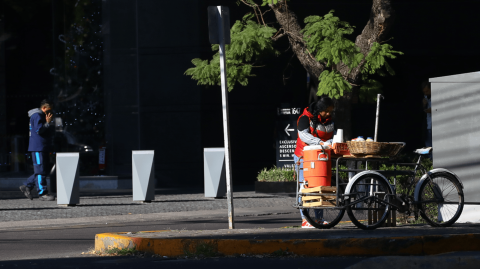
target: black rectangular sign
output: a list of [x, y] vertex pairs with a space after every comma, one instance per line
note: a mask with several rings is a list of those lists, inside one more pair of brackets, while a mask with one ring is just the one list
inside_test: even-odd
[[301, 108], [290, 107], [288, 104], [283, 105], [277, 109], [276, 134], [276, 166], [280, 168], [285, 167], [292, 168], [294, 163], [293, 157], [296, 145], [297, 135], [297, 122], [298, 118], [302, 112]]

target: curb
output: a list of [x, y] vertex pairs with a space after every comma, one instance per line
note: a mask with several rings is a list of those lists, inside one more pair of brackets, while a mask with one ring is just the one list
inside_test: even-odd
[[[296, 239], [292, 240], [272, 239], [265, 240], [227, 239], [165, 239], [138, 237], [126, 236], [127, 233], [104, 233], [95, 235], [95, 251], [103, 252], [111, 248], [126, 249], [134, 248], [139, 251], [170, 257], [185, 256], [189, 253], [196, 254], [207, 248], [214, 252], [223, 255], [239, 255], [243, 254], [262, 255], [287, 251], [294, 254], [305, 256], [388, 256], [411, 255], [433, 255], [458, 251], [480, 251], [480, 234], [444, 235], [435, 235], [404, 237], [358, 238], [318, 239]], [[169, 232], [167, 229], [162, 231], [140, 232], [147, 233]]]

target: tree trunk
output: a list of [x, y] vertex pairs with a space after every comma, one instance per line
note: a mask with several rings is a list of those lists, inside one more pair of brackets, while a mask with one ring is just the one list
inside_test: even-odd
[[[279, 1], [278, 4], [270, 5], [275, 14], [277, 21], [283, 29], [288, 37], [292, 49], [303, 66], [313, 77], [318, 78], [325, 68], [325, 63], [318, 62], [308, 50], [300, 32], [302, 29], [299, 24], [296, 14], [289, 9], [286, 1]], [[373, 2], [369, 19], [361, 34], [356, 37], [355, 43], [360, 49], [363, 54], [367, 56], [374, 42], [384, 42], [393, 22], [395, 13], [391, 5], [391, 0], [372, 0]], [[353, 97], [352, 92], [344, 94], [340, 99], [335, 100], [335, 122], [336, 128], [344, 129], [344, 139], [350, 139], [353, 137], [351, 120], [352, 102]], [[348, 82], [352, 84], [358, 85], [361, 80], [361, 71], [365, 61], [363, 61], [349, 73], [348, 67], [341, 63], [337, 64], [337, 70], [346, 77]], [[354, 90], [358, 90], [358, 86], [354, 86]]]
[[311, 76], [318, 78], [323, 71], [326, 66], [322, 63], [318, 62], [310, 53], [307, 48], [303, 36], [300, 32], [302, 29], [299, 24], [296, 14], [291, 11], [284, 2], [280, 2], [275, 5], [270, 5], [275, 14], [277, 20], [280, 25], [283, 29], [287, 36], [289, 40], [290, 46], [302, 65]]
[[[391, 28], [394, 19], [395, 13], [391, 5], [391, 0], [373, 0], [373, 2], [370, 14], [370, 18], [363, 30], [361, 34], [356, 37], [355, 43], [366, 57], [370, 51], [374, 42], [380, 43], [386, 40], [387, 33]], [[337, 64], [337, 70], [339, 70], [342, 75], [347, 76], [347, 79], [350, 83], [357, 84], [361, 81], [361, 71], [365, 62], [363, 61], [349, 73], [348, 67], [341, 63]]]

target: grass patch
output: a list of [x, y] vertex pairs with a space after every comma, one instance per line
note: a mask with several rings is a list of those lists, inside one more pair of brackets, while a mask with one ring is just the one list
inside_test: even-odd
[[279, 250], [272, 252], [270, 256], [275, 257], [281, 257], [290, 255], [292, 254], [288, 252], [288, 249], [284, 250], [280, 249]]
[[185, 240], [183, 248], [184, 255], [188, 257], [199, 257], [203, 258], [214, 257], [218, 257], [219, 255], [217, 245], [213, 242], [198, 242], [189, 240]]
[[121, 249], [117, 248], [113, 248], [105, 251], [105, 254], [119, 256], [130, 256], [139, 254], [139, 250], [138, 252], [135, 248], [127, 248]]

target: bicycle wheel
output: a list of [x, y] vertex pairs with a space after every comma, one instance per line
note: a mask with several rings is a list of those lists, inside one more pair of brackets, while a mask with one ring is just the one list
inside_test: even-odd
[[382, 202], [384, 201], [388, 202], [390, 198], [389, 194], [391, 194], [391, 189], [387, 182], [381, 176], [374, 174], [362, 176], [355, 181], [350, 190], [347, 202], [349, 204], [354, 203], [347, 208], [347, 212], [350, 219], [356, 226], [362, 229], [367, 230], [375, 229], [381, 226], [386, 220], [390, 209], [390, 205]]
[[303, 209], [302, 212], [307, 222], [316, 228], [321, 229], [328, 229], [333, 227], [339, 223], [342, 219], [346, 210], [343, 209], [325, 208], [327, 209]]
[[431, 226], [438, 227], [448, 227], [457, 221], [463, 211], [464, 203], [464, 196], [462, 188], [455, 177], [448, 173], [436, 173], [430, 176], [431, 180], [428, 179], [424, 181], [420, 189], [419, 204], [420, 213], [423, 219], [428, 222]]

